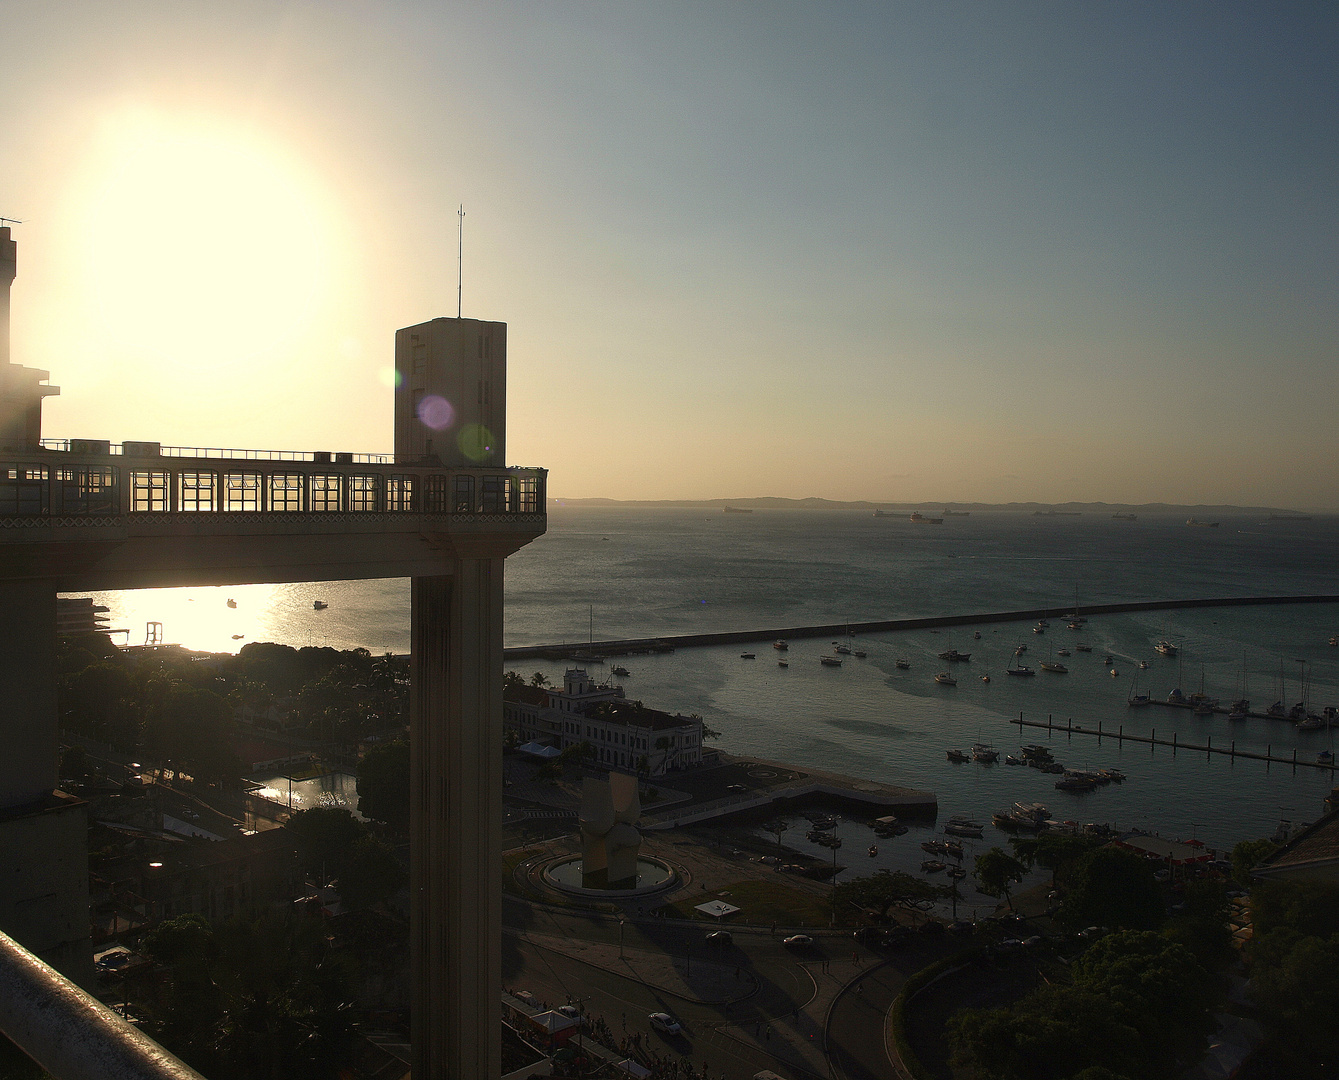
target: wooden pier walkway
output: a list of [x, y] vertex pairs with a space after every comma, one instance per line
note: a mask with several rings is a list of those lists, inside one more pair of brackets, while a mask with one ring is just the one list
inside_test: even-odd
[[1179, 741], [1179, 734], [1174, 732], [1170, 740], [1158, 738], [1155, 727], [1149, 735], [1125, 734], [1121, 724], [1115, 731], [1105, 728], [1100, 720], [1096, 728], [1073, 724], [1072, 718], [1058, 724], [1049, 716], [1046, 722], [1027, 720], [1021, 712], [1019, 718], [1009, 723], [1019, 725], [1021, 737], [1023, 727], [1041, 728], [1054, 733], [1093, 735], [1100, 740], [1104, 738], [1148, 744], [1152, 747], [1158, 745], [1170, 747], [1175, 755], [1180, 750], [1211, 755], [1216, 754], [1237, 758], [1242, 758], [1289, 765], [1295, 768], [1299, 766], [1335, 771], [1336, 763], [1298, 759], [1296, 748], [1292, 752], [1291, 757], [1281, 757], [1272, 755], [1272, 744], [1267, 744], [1266, 751], [1237, 749], [1233, 738], [1227, 747], [1213, 745], [1211, 736], [1202, 744]]

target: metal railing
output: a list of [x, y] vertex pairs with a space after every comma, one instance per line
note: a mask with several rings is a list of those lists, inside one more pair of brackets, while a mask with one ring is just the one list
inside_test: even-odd
[[[233, 448], [167, 446], [150, 443], [113, 443], [109, 441], [44, 438], [39, 441], [43, 449], [66, 452], [101, 453], [117, 456], [155, 456], [189, 458], [312, 462], [333, 460], [337, 456], [341, 462], [356, 464], [394, 464], [394, 454], [362, 453], [336, 454], [312, 451], [261, 450]], [[152, 451], [142, 450], [146, 446], [154, 447]]]
[[0, 1030], [57, 1080], [205, 1080], [202, 1076], [142, 1032], [4, 934], [0, 932]]

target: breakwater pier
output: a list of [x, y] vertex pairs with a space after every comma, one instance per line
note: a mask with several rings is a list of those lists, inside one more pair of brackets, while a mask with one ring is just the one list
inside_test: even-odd
[[1174, 755], [1181, 751], [1225, 756], [1263, 761], [1269, 764], [1276, 763], [1293, 767], [1303, 767], [1327, 770], [1333, 774], [1336, 766], [1333, 762], [1299, 759], [1295, 747], [1289, 756], [1272, 755], [1272, 744], [1267, 745], [1265, 751], [1237, 749], [1235, 740], [1215, 746], [1211, 735], [1202, 743], [1182, 741], [1178, 733], [1173, 732], [1170, 738], [1159, 738], [1155, 728], [1147, 735], [1128, 734], [1123, 731], [1123, 725], [1118, 725], [1114, 731], [1099, 721], [1096, 727], [1073, 724], [1072, 718], [1057, 723], [1049, 715], [1045, 721], [1026, 720], [1021, 712], [1018, 719], [1009, 722], [1019, 726], [1021, 737], [1023, 727], [1044, 729], [1050, 732], [1071, 735], [1086, 735], [1115, 740], [1119, 743], [1131, 742], [1171, 748]]
[[[504, 650], [504, 660], [535, 658], [557, 661], [568, 659], [597, 662], [605, 657], [669, 651], [680, 648], [812, 638], [1021, 621], [1064, 617], [1074, 611], [1073, 605], [1020, 610], [858, 622], [848, 622], [668, 636], [653, 638], [608, 640], [512, 647]], [[1224, 597], [1144, 601], [1082, 606], [1084, 617], [1131, 612], [1220, 607], [1339, 603], [1339, 595], [1294, 595], [1282, 596]]]

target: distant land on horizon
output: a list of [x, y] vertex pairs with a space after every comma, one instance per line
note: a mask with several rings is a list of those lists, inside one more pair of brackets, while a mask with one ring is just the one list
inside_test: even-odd
[[999, 513], [1048, 511], [1101, 514], [1106, 513], [1187, 514], [1193, 517], [1208, 515], [1252, 515], [1269, 514], [1300, 518], [1316, 514], [1323, 516], [1334, 512], [1255, 506], [1239, 506], [1227, 504], [1171, 504], [1165, 503], [1121, 504], [1098, 502], [1069, 502], [1065, 503], [1015, 502], [1000, 504], [949, 501], [912, 503], [867, 501], [838, 501], [815, 497], [796, 499], [776, 497], [759, 497], [735, 499], [719, 499], [624, 500], [608, 498], [569, 498], [550, 496], [548, 501], [551, 506], [597, 507], [602, 506], [676, 508], [797, 509], [834, 510], [880, 510], [909, 513], [918, 510], [928, 514], [946, 509], [961, 512]]

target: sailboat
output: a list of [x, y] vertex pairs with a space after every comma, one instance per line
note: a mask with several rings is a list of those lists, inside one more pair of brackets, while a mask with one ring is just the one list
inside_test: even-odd
[[1137, 687], [1138, 679], [1138, 675], [1136, 671], [1127, 700], [1127, 705], [1131, 707], [1139, 707], [1151, 705], [1152, 701], [1150, 694], [1146, 693], [1140, 694]]
[[1272, 719], [1283, 719], [1287, 717], [1287, 712], [1284, 702], [1286, 698], [1286, 682], [1282, 657], [1280, 657], [1280, 667], [1278, 687], [1278, 700], [1266, 709], [1266, 715]]
[[1025, 650], [1026, 646], [1021, 646], [1015, 650], [1012, 665], [1006, 668], [1007, 675], [1016, 676], [1031, 676], [1035, 675], [1035, 671], [1031, 668], [1022, 664], [1019, 658], [1020, 654]]
[[1249, 715], [1249, 703], [1247, 686], [1246, 657], [1244, 652], [1238, 689], [1239, 696], [1233, 703], [1227, 715], [1228, 721], [1245, 721]]

